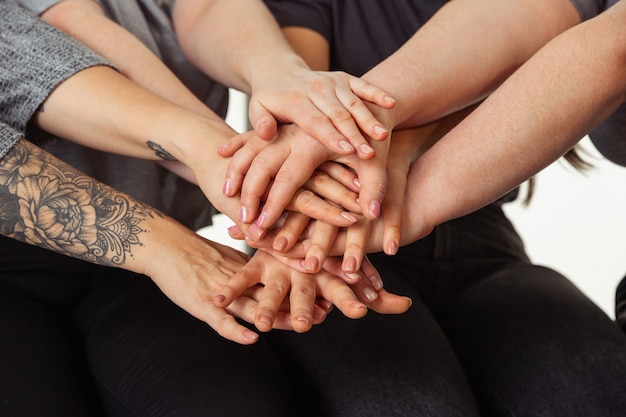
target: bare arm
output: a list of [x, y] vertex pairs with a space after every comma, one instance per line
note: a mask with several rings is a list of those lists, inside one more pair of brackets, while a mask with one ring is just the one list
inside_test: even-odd
[[626, 91], [626, 28], [623, 23], [626, 18], [626, 2], [619, 2], [606, 12], [569, 30], [548, 44], [512, 76], [466, 119], [423, 156], [414, 166], [410, 176], [411, 188], [409, 207], [413, 209], [412, 227], [422, 236], [439, 223], [468, 213], [486, 205], [539, 171], [566, 152], [594, 127], [608, 116], [623, 102]]
[[278, 122], [296, 122], [310, 135], [339, 153], [346, 154], [356, 152], [362, 158], [372, 157], [371, 152], [362, 152], [361, 147], [367, 145], [364, 135], [377, 140], [385, 139], [388, 133], [372, 115], [362, 100], [368, 101], [387, 108], [395, 104], [384, 91], [356, 77], [343, 73], [328, 73], [312, 71], [302, 58], [293, 51], [283, 36], [272, 16], [260, 0], [177, 0], [174, 6], [173, 20], [181, 46], [190, 61], [207, 74], [227, 85], [251, 95], [249, 116], [252, 125], [259, 136], [269, 140], [274, 136]]
[[[386, 121], [386, 127], [410, 127], [432, 121], [478, 101], [483, 98], [542, 46], [559, 33], [580, 22], [580, 18], [576, 10], [569, 0], [540, 1], [534, 0], [508, 0], [495, 2], [487, 0], [456, 0], [447, 3], [398, 51], [365, 74], [363, 78], [385, 89], [398, 101], [393, 110], [383, 111], [378, 120]], [[373, 109], [374, 114], [378, 116], [379, 109]]]

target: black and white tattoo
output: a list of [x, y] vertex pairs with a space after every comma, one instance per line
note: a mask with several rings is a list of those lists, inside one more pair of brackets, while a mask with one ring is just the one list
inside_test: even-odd
[[175, 160], [175, 158], [167, 151], [160, 145], [150, 140], [149, 139], [146, 143], [149, 148], [155, 152], [156, 156], [164, 160]]
[[26, 140], [22, 139], [0, 160], [0, 233], [8, 237], [80, 259], [107, 266], [122, 266], [127, 260], [134, 245], [141, 245], [140, 235], [146, 232], [141, 225], [142, 221], [161, 215], [158, 211], [79, 172]]

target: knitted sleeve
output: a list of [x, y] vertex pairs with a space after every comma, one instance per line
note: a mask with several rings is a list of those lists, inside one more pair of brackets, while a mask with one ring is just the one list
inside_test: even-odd
[[99, 56], [72, 38], [48, 25], [33, 14], [23, 9], [11, 0], [0, 1], [0, 58], [0, 121], [20, 132], [24, 132], [27, 124], [36, 110], [56, 86], [82, 69], [97, 65], [108, 65], [105, 59]]

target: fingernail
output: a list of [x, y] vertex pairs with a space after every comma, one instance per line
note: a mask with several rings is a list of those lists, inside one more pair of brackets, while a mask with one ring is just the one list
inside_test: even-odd
[[344, 270], [345, 275], [352, 280], [357, 281], [361, 279], [361, 275], [360, 275], [357, 273], [349, 273], [345, 271]]
[[240, 208], [239, 217], [239, 221], [243, 223], [248, 223], [248, 211], [246, 207], [245, 206], [241, 206]]
[[374, 152], [374, 149], [370, 146], [366, 144], [363, 144], [359, 147], [362, 152], [366, 154], [369, 154]]
[[356, 257], [352, 256], [348, 256], [350, 257], [345, 258], [342, 265], [342, 269], [347, 272], [355, 272], [357, 263]]
[[342, 140], [339, 142], [339, 146], [343, 151], [348, 152], [352, 152], [354, 151], [354, 147], [348, 142], [344, 140]]
[[383, 100], [386, 102], [390, 104], [395, 104], [396, 102], [394, 98], [393, 100], [393, 98], [389, 96], [385, 96]]
[[315, 257], [309, 257], [304, 260], [304, 265], [305, 270], [310, 271], [316, 271], [318, 268], [319, 262], [317, 258]]
[[368, 278], [370, 279], [369, 280], [372, 284], [375, 290], [380, 291], [383, 287], [383, 283], [382, 279], [378, 276], [372, 276]]
[[345, 211], [341, 213], [341, 216], [347, 220], [353, 223], [355, 223], [359, 220], [358, 219], [353, 213], [347, 212], [345, 212]]
[[248, 340], [254, 342], [257, 340], [258, 340], [259, 335], [249, 330], [246, 330], [243, 335]]
[[226, 298], [225, 295], [221, 294], [219, 294], [214, 297], [214, 304], [220, 305], [224, 302]]
[[354, 178], [353, 182], [356, 187], [360, 189], [361, 185], [359, 180], [358, 178]]
[[387, 254], [390, 255], [396, 255], [398, 250], [398, 242], [394, 240], [392, 240], [387, 243]]
[[260, 228], [254, 224], [248, 228], [248, 236], [254, 240], [257, 241], [261, 240], [261, 239], [265, 232], [265, 230]]
[[229, 179], [227, 179], [224, 184], [223, 189], [223, 194], [227, 196], [232, 196], [232, 192], [233, 186], [232, 181]]
[[258, 218], [256, 222], [256, 226], [260, 228], [264, 227], [263, 226], [263, 224], [267, 216], [266, 212], [264, 211], [262, 211]]
[[378, 125], [374, 127], [374, 133], [379, 136], [382, 135], [386, 134], [389, 131], [383, 127]]
[[258, 320], [259, 322], [267, 327], [271, 328], [273, 324], [271, 317], [270, 317], [267, 315], [261, 315]]
[[372, 201], [369, 207], [370, 215], [376, 219], [378, 219], [378, 218], [380, 214], [380, 203], [377, 201]]
[[226, 143], [219, 145], [217, 149], [218, 151], [218, 153], [225, 149], [226, 148], [228, 144]]
[[320, 321], [325, 318], [326, 314], [326, 311], [320, 307], [316, 306], [313, 311], [313, 316], [314, 320], [319, 321]]
[[376, 291], [369, 287], [365, 287], [363, 290], [363, 294], [366, 300], [367, 299], [369, 301], [374, 301], [378, 298], [378, 294]]
[[286, 247], [288, 243], [288, 242], [286, 238], [281, 236], [282, 237], [278, 237], [273, 243], [273, 249], [278, 250], [276, 251], [282, 252]]

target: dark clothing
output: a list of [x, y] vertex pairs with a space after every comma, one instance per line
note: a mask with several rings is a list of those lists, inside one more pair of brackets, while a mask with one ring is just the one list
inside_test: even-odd
[[[349, 415], [500, 416], [619, 416], [626, 405], [626, 340], [611, 320], [570, 282], [557, 272], [532, 264], [525, 253], [522, 240], [499, 206], [517, 195], [512, 193], [500, 201], [470, 215], [439, 225], [428, 237], [403, 248], [393, 257], [377, 254], [369, 256], [381, 274], [387, 290], [411, 296], [414, 302], [408, 313], [395, 317], [372, 314], [356, 323], [337, 317], [296, 338], [281, 334], [269, 334], [268, 339], [287, 344], [279, 347], [281, 358], [290, 358], [288, 371], [300, 392], [315, 393], [309, 400], [313, 415]], [[306, 27], [322, 34], [331, 46], [331, 68], [360, 75], [401, 46], [445, 1], [421, 0], [265, 0], [281, 25]], [[327, 359], [322, 366], [316, 356], [336, 351], [347, 358], [341, 365]], [[601, 9], [597, 2], [579, 2], [575, 5], [582, 14]], [[330, 380], [336, 381], [337, 391], [325, 388]], [[358, 354], [359, 346], [366, 346], [367, 354]]]

